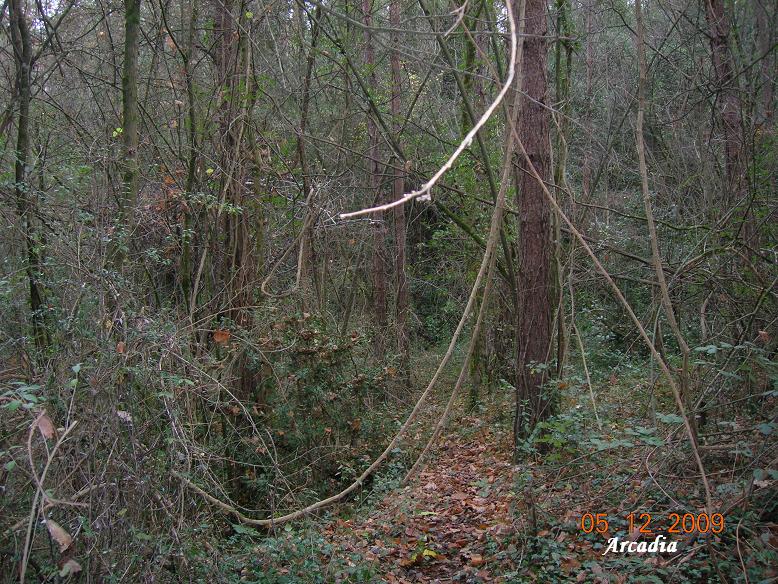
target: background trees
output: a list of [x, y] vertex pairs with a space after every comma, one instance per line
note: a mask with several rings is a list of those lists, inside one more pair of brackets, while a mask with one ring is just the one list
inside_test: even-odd
[[[128, 0], [49, 3], [9, 0], [0, 12], [0, 213], [3, 221], [0, 320], [0, 450], [9, 542], [1, 547], [3, 569], [22, 560], [42, 573], [68, 558], [51, 553], [37, 520], [27, 539], [17, 536], [30, 517], [54, 516], [67, 530], [93, 533], [78, 561], [93, 575], [125, 571], [138, 581], [155, 569], [143, 533], [182, 553], [200, 528], [185, 520], [205, 512], [202, 502], [175, 476], [184, 476], [257, 517], [280, 515], [348, 486], [383, 448], [413, 405], [452, 335], [477, 275], [501, 187], [509, 194], [483, 326], [471, 352], [469, 406], [515, 413], [518, 461], [555, 445], [568, 412], [613, 398], [620, 383], [642, 392], [634, 401], [648, 425], [663, 423], [669, 388], [657, 375], [663, 364], [683, 387], [690, 422], [703, 437], [731, 426], [774, 429], [776, 273], [775, 3], [748, 2], [652, 0], [642, 2], [643, 40], [639, 41], [633, 2], [517, 0], [513, 11], [523, 14], [517, 103], [503, 103], [426, 200], [345, 220], [339, 214], [395, 201], [430, 178], [493, 101], [507, 75], [510, 28], [504, 3], [476, 0], [455, 6], [437, 1]], [[647, 348], [583, 246], [598, 259], [640, 321], [656, 351]], [[728, 485], [768, 466], [772, 446], [748, 444], [753, 456]], [[48, 501], [37, 502], [35, 478], [67, 428], [72, 430], [50, 461]], [[509, 183], [501, 178], [511, 126], [529, 156], [516, 146]], [[393, 458], [398, 468], [410, 467], [423, 439], [411, 438]], [[434, 425], [424, 416], [408, 435], [426, 437]], [[45, 416], [57, 431], [27, 438]], [[638, 75], [639, 48], [645, 51], [644, 73]], [[601, 430], [588, 420], [586, 440]]]

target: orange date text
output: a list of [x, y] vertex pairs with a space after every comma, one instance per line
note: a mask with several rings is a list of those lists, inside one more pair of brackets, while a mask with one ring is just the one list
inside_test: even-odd
[[[725, 530], [725, 519], [721, 513], [701, 513], [697, 514], [689, 513], [670, 513], [666, 518], [653, 516], [649, 513], [630, 513], [626, 517], [629, 527], [629, 533], [654, 534], [663, 527], [665, 532], [669, 534], [710, 533], [719, 534]], [[583, 532], [588, 534], [594, 532], [605, 535], [609, 530], [609, 521], [606, 513], [584, 513], [580, 520], [580, 527]]]

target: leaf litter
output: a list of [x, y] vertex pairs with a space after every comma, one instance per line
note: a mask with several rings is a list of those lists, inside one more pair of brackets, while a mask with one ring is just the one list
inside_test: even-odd
[[370, 564], [384, 582], [403, 584], [409, 582], [501, 582], [500, 574], [514, 569], [510, 554], [506, 553], [506, 547], [514, 530], [511, 515], [513, 466], [510, 460], [510, 435], [502, 429], [482, 430], [482, 420], [467, 417], [462, 424], [478, 430], [465, 437], [467, 432], [449, 435], [416, 478], [403, 490], [389, 494], [364, 518], [335, 521], [324, 530], [336, 556], [357, 555]]

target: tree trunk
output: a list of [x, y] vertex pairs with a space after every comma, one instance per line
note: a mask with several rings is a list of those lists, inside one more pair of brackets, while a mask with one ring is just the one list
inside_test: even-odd
[[[710, 38], [712, 62], [719, 93], [717, 100], [719, 107], [719, 115], [723, 130], [725, 143], [724, 148], [726, 181], [730, 204], [743, 204], [747, 189], [744, 160], [744, 145], [741, 120], [741, 102], [738, 92], [737, 81], [734, 76], [733, 60], [729, 44], [730, 27], [723, 0], [703, 0], [705, 4], [707, 21], [710, 28]], [[719, 208], [728, 208], [725, 205]]]
[[[373, 341], [375, 356], [384, 357], [385, 345], [384, 339], [387, 327], [386, 241], [387, 231], [383, 212], [377, 211], [371, 217], [373, 228], [372, 271], [371, 275], [373, 292], [372, 304], [374, 323], [376, 329]], [[367, 124], [368, 133], [367, 165], [368, 169], [369, 191], [374, 195], [376, 204], [382, 203], [378, 158], [378, 131], [377, 124], [372, 114], [368, 114]], [[375, 71], [375, 55], [372, 36], [370, 29], [372, 25], [372, 6], [370, 0], [363, 0], [362, 10], [365, 27], [364, 34], [364, 60], [368, 70], [368, 83], [371, 91], [377, 91], [377, 83]]]
[[[301, 113], [299, 134], [297, 138], [297, 151], [302, 175], [303, 195], [303, 200], [308, 198], [313, 187], [311, 183], [306, 151], [306, 139], [305, 135], [308, 121], [312, 78], [320, 29], [320, 22], [322, 11], [321, 6], [318, 6], [310, 22], [311, 30], [310, 48], [307, 57], [300, 109]], [[307, 223], [301, 242], [303, 247], [301, 275], [300, 283], [304, 304], [312, 293], [316, 298], [320, 308], [322, 307], [322, 291], [317, 284], [317, 277], [316, 256], [313, 237], [313, 221]], [[301, 38], [304, 34], [305, 27], [300, 30]], [[312, 214], [313, 210], [308, 208], [306, 212]], [[311, 202], [315, 201], [315, 196], [310, 198]]]
[[[244, 18], [241, 5], [233, 1], [214, 0], [214, 40], [216, 44], [215, 63], [220, 92], [219, 129], [216, 141], [220, 171], [220, 187], [221, 199], [240, 211], [224, 214], [223, 239], [214, 238], [224, 249], [222, 276], [223, 304], [227, 316], [239, 328], [247, 330], [253, 326], [254, 293], [262, 268], [262, 228], [261, 203], [257, 189], [257, 153], [254, 147], [259, 139], [254, 133], [251, 118], [251, 113], [257, 91], [253, 73], [252, 44], [247, 42], [247, 29], [250, 25]], [[230, 399], [236, 398], [243, 403], [256, 399], [261, 373], [253, 363], [245, 347], [235, 357], [232, 365], [233, 389]], [[233, 494], [237, 500], [247, 501], [251, 494], [245, 489], [238, 466], [235, 462], [240, 436], [233, 426], [231, 431], [225, 430], [225, 471], [229, 481], [233, 483]], [[252, 166], [255, 170], [253, 191], [248, 189], [247, 184]], [[217, 229], [222, 226], [217, 213]]]
[[[555, 155], [554, 182], [560, 194], [567, 190], [566, 175], [566, 167], [568, 151], [568, 117], [570, 113], [570, 103], [569, 99], [573, 49], [572, 41], [560, 39], [555, 42], [555, 78], [556, 110], [558, 110]], [[561, 222], [558, 213], [553, 213], [553, 279], [556, 321], [556, 378], [562, 377], [567, 351], [567, 339], [565, 322]], [[569, 0], [556, 0], [557, 22], [557, 34], [563, 37], [573, 37]]]
[[592, 122], [593, 87], [592, 83], [594, 63], [593, 18], [593, 7], [591, 2], [587, 2], [585, 10], [586, 43], [585, 54], [585, 100], [588, 105], [585, 114], [584, 126], [585, 130], [585, 149], [583, 158], [582, 181], [582, 200], [589, 202], [591, 197], [592, 144], [593, 127]]
[[[406, 389], [410, 384], [410, 351], [407, 318], [409, 303], [406, 273], [406, 227], [405, 206], [401, 205], [394, 208], [394, 217], [396, 248], [395, 272], [396, 288], [396, 325], [397, 347], [400, 358], [400, 374]], [[392, 131], [395, 137], [395, 141], [399, 143], [402, 124], [401, 113], [401, 67], [399, 53], [399, 36], [396, 30], [392, 32], [390, 57], [391, 79], [391, 100]], [[404, 193], [405, 185], [404, 162], [400, 156], [396, 156], [393, 173], [393, 200], [401, 199]], [[399, 0], [392, 0], [390, 7], [390, 24], [393, 29], [400, 29], [400, 9]]]
[[125, 36], [122, 81], [122, 185], [118, 203], [118, 227], [121, 233], [112, 249], [112, 264], [118, 268], [124, 263], [125, 251], [129, 243], [129, 235], [132, 231], [133, 213], [137, 201], [139, 177], [138, 150], [139, 141], [138, 130], [139, 121], [138, 102], [138, 59], [141, 0], [125, 0]]
[[36, 227], [36, 195], [27, 180], [30, 148], [30, 108], [32, 99], [31, 88], [31, 79], [33, 55], [29, 27], [22, 5], [22, 0], [10, 0], [9, 5], [10, 29], [16, 68], [16, 87], [19, 103], [19, 109], [15, 155], [15, 180], [14, 191], [17, 209], [24, 235], [27, 258], [26, 273], [29, 285], [29, 299], [34, 340], [39, 349], [50, 343], [43, 314], [44, 304], [44, 291], [39, 281], [41, 276], [42, 264], [40, 248], [41, 242]]
[[761, 94], [761, 99], [757, 108], [759, 113], [757, 121], [769, 127], [771, 126], [774, 113], [773, 103], [774, 97], [773, 77], [775, 70], [775, 57], [771, 50], [774, 44], [775, 32], [775, 21], [770, 12], [767, 1], [754, 1], [755, 19], [755, 25], [757, 33], [757, 47], [759, 54], [763, 55], [759, 68], [759, 82], [757, 86]]
[[193, 74], [191, 65], [195, 46], [195, 31], [198, 15], [196, 0], [189, 0], [189, 15], [186, 19], [184, 4], [181, 5], [181, 18], [182, 22], [188, 21], [186, 47], [181, 52], [185, 79], [187, 100], [188, 140], [187, 176], [184, 191], [185, 202], [182, 213], [182, 220], [180, 277], [182, 292], [187, 311], [193, 310], [190, 304], [192, 268], [192, 248], [193, 238], [191, 206], [196, 183], [196, 175], [198, 156], [197, 126], [195, 92]]
[[472, 126], [472, 122], [466, 101], [471, 98], [475, 105], [476, 97], [474, 93], [476, 69], [476, 59], [478, 48], [476, 44], [478, 20], [483, 7], [483, 1], [472, 5], [469, 1], [464, 7], [464, 12], [462, 24], [471, 34], [464, 38], [464, 64], [462, 77], [464, 92], [460, 114], [460, 126], [462, 135], [466, 135]]
[[[517, 286], [519, 313], [517, 343], [517, 405], [514, 429], [516, 440], [528, 436], [537, 423], [551, 414], [551, 403], [544, 387], [548, 377], [547, 366], [550, 356], [552, 310], [551, 293], [551, 213], [541, 185], [530, 173], [525, 160], [519, 156], [516, 163], [517, 203], [519, 214], [519, 256]], [[524, 97], [520, 100], [516, 120], [518, 132], [530, 160], [544, 182], [549, 179], [550, 165], [549, 112], [546, 108], [547, 96], [547, 17], [545, 0], [527, 0], [525, 7], [525, 36], [523, 40], [522, 78]]]

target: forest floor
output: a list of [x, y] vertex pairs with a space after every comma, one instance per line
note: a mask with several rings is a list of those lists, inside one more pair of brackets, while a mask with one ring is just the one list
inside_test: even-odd
[[[635, 405], [646, 392], [646, 383], [635, 370], [632, 377], [605, 380], [598, 398], [602, 428], [597, 429], [584, 395], [569, 393], [559, 415], [547, 422], [536, 446], [522, 452], [522, 463], [511, 463], [510, 394], [493, 393], [486, 404], [460, 403], [448, 429], [418, 475], [407, 485], [402, 484], [407, 461], [390, 462], [356, 500], [333, 509], [333, 513], [296, 526], [286, 525], [246, 555], [234, 557], [242, 581], [267, 583], [348, 582], [383, 583], [556, 583], [737, 582], [745, 569], [753, 582], [777, 582], [775, 551], [778, 546], [778, 523], [775, 519], [776, 480], [739, 479], [735, 471], [748, 461], [740, 454], [706, 457], [710, 476], [715, 476], [714, 506], [723, 511], [727, 525], [722, 534], [669, 533], [673, 513], [704, 512], [704, 494], [677, 416], [658, 413], [658, 427], [647, 427], [644, 409]], [[612, 536], [628, 541], [653, 541], [657, 534], [679, 543], [677, 553], [604, 553]], [[651, 534], [638, 534], [628, 521], [629, 513], [651, 513]], [[581, 517], [589, 513], [608, 519], [604, 533], [582, 531]], [[659, 411], [672, 412], [671, 399], [662, 390], [658, 396]], [[433, 403], [427, 419], [435, 419], [443, 404]], [[765, 449], [765, 437], [754, 433], [753, 440]], [[731, 424], [736, 432], [747, 422], [736, 418]], [[752, 499], [749, 508], [741, 508], [745, 497]], [[423, 445], [423, 432], [413, 440]], [[767, 473], [756, 468], [753, 477]], [[411, 455], [398, 450], [398, 458]]]
[[343, 557], [356, 553], [364, 563], [372, 564], [376, 576], [389, 583], [499, 581], [498, 575], [511, 570], [512, 562], [505, 549], [506, 535], [513, 532], [511, 508], [514, 496], [512, 488], [513, 466], [510, 460], [510, 435], [503, 428], [485, 429], [483, 421], [474, 417], [464, 417], [457, 433], [449, 435], [430, 462], [403, 491], [388, 494], [365, 518], [337, 520], [324, 529], [324, 534], [333, 546], [333, 555]]

